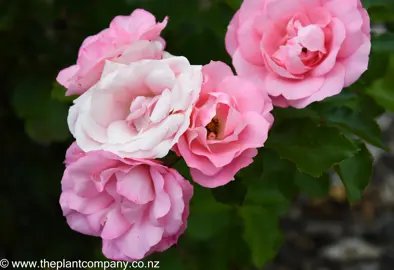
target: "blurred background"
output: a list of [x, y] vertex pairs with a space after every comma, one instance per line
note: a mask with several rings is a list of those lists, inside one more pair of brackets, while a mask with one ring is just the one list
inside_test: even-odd
[[[0, 149], [1, 159], [0, 182], [0, 257], [12, 260], [62, 260], [102, 260], [100, 240], [74, 232], [67, 226], [58, 203], [65, 151], [72, 141], [66, 123], [66, 117], [71, 100], [63, 96], [65, 91], [54, 82], [58, 71], [75, 63], [78, 49], [85, 38], [107, 27], [114, 16], [130, 14], [135, 8], [143, 8], [153, 13], [161, 21], [166, 16], [170, 17], [169, 24], [163, 33], [168, 45], [167, 50], [176, 55], [185, 55], [193, 64], [205, 64], [212, 60], [231, 61], [224, 48], [224, 37], [227, 25], [240, 2], [236, 0], [26, 0], [1, 0], [0, 5]], [[336, 180], [321, 193], [330, 194], [327, 198], [311, 199], [300, 197], [284, 218], [281, 225], [284, 231], [285, 241], [274, 261], [264, 268], [272, 270], [341, 270], [392, 270], [394, 265], [394, 156], [390, 153], [370, 148], [376, 158], [373, 181], [361, 202], [351, 206], [347, 202], [344, 189]], [[242, 241], [236, 242], [236, 251], [228, 252], [228, 245], [211, 234], [211, 238], [205, 238], [185, 251], [175, 247], [164, 254], [153, 258], [161, 261], [160, 269], [254, 269], [249, 266], [248, 255], [243, 256], [247, 248]], [[384, 37], [376, 43], [377, 52], [386, 54], [394, 52], [394, 38], [386, 32], [394, 29], [394, 9], [391, 1], [365, 1], [366, 5], [379, 4], [370, 9], [374, 31]], [[392, 114], [383, 114], [379, 120], [389, 146], [394, 146], [394, 127]], [[381, 72], [381, 65], [378, 61], [374, 67], [377, 73]], [[231, 232], [225, 237], [233, 238]]]

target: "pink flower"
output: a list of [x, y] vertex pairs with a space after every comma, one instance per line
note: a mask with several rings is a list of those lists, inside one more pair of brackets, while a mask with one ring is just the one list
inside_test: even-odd
[[161, 23], [156, 23], [155, 17], [150, 13], [141, 9], [137, 9], [129, 16], [119, 16], [115, 17], [108, 28], [93, 36], [88, 37], [83, 43], [79, 51], [77, 64], [63, 70], [58, 74], [57, 81], [68, 89], [65, 95], [78, 95], [83, 93], [92, 86], [99, 80], [105, 64], [105, 60], [126, 64], [143, 59], [161, 59], [165, 44], [164, 40], [160, 36], [161, 31], [164, 29], [167, 23], [167, 18]]
[[190, 168], [190, 172], [194, 181], [205, 187], [213, 188], [224, 185], [231, 181], [239, 170], [251, 164], [257, 153], [256, 148], [262, 147], [267, 138], [269, 130], [273, 122], [273, 118], [270, 112], [272, 108], [271, 102], [267, 95], [260, 91], [254, 84], [247, 80], [234, 76], [230, 68], [222, 62], [213, 62], [203, 67], [204, 81], [199, 99], [191, 115], [191, 122], [189, 128], [179, 140], [174, 150], [177, 154], [182, 156]]
[[68, 151], [66, 159], [67, 166], [62, 179], [62, 193], [60, 199], [60, 205], [70, 227], [74, 230], [84, 234], [101, 237], [103, 241], [103, 254], [107, 257], [114, 260], [139, 260], [151, 253], [157, 251], [164, 251], [177, 242], [178, 238], [184, 231], [187, 225], [187, 219], [189, 212], [189, 202], [193, 194], [192, 185], [173, 169], [168, 168], [154, 161], [142, 160], [122, 159], [111, 153], [102, 151], [93, 151], [82, 155], [80, 150], [75, 152], [78, 148], [75, 143], [70, 147], [74, 150]]
[[82, 150], [86, 152], [94, 150], [105, 150], [116, 154], [122, 157], [135, 158], [161, 158], [165, 156], [189, 126], [191, 111], [199, 95], [202, 81], [201, 66], [191, 66], [185, 57], [175, 57], [165, 54], [164, 59], [158, 60], [144, 60], [125, 65], [107, 61], [102, 76], [97, 84], [76, 99], [73, 106], [69, 109], [68, 124], [71, 132]]
[[369, 55], [371, 47], [370, 38], [370, 24], [367, 12], [361, 5], [360, 0], [244, 0], [243, 4], [230, 23], [226, 37], [226, 49], [233, 58], [233, 63], [238, 74], [252, 79], [258, 83], [261, 89], [267, 91], [273, 100], [274, 105], [282, 107], [291, 106], [297, 108], [303, 108], [311, 103], [340, 93], [343, 87], [347, 87], [356, 81], [368, 67]]

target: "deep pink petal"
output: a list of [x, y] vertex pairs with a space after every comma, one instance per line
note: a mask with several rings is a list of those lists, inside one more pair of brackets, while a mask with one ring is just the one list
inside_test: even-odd
[[202, 171], [195, 169], [191, 168], [190, 171], [193, 180], [199, 184], [204, 187], [211, 188], [215, 188], [226, 184], [233, 180], [236, 173], [241, 169], [249, 165], [253, 162], [253, 157], [257, 155], [257, 149], [248, 149], [235, 159], [234, 159], [232, 163], [224, 167], [215, 175], [211, 176], [205, 175]]

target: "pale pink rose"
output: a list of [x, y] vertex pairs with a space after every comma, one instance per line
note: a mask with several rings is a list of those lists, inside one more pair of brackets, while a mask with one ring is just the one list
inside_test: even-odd
[[190, 168], [191, 175], [194, 181], [205, 187], [213, 188], [224, 185], [233, 180], [236, 173], [241, 169], [251, 164], [257, 153], [256, 149], [263, 146], [267, 138], [269, 130], [273, 122], [273, 117], [270, 113], [273, 107], [268, 95], [261, 91], [251, 82], [233, 75], [231, 68], [221, 62], [213, 62], [203, 67], [204, 82], [201, 90], [200, 97], [192, 113], [190, 126], [173, 149], [177, 154], [182, 156]]
[[129, 16], [118, 16], [114, 18], [108, 28], [93, 36], [86, 38], [81, 47], [78, 55], [77, 64], [63, 70], [58, 74], [57, 81], [62, 85], [68, 89], [65, 95], [79, 95], [83, 93], [92, 86], [99, 80], [105, 64], [105, 60], [125, 64], [144, 59], [161, 59], [165, 45], [164, 41], [160, 36], [161, 31], [164, 29], [167, 23], [167, 18], [161, 23], [156, 23], [155, 17], [150, 13], [141, 9], [137, 9]]
[[244, 0], [243, 4], [230, 23], [226, 37], [226, 49], [233, 58], [233, 64], [238, 74], [251, 79], [258, 83], [263, 91], [267, 91], [273, 100], [274, 106], [303, 108], [311, 103], [340, 93], [342, 89], [354, 83], [367, 70], [371, 46], [370, 37], [370, 22], [367, 12], [361, 5], [360, 0]]
[[107, 61], [101, 78], [98, 83], [76, 99], [69, 111], [68, 120], [69, 127], [79, 146], [84, 151], [103, 150], [112, 152], [122, 157], [135, 158], [161, 158], [165, 156], [189, 126], [191, 112], [200, 92], [202, 80], [201, 66], [191, 66], [185, 57], [174, 57], [166, 54], [162, 60], [143, 60], [126, 65], [114, 63]]
[[62, 193], [60, 199], [60, 205], [70, 227], [74, 230], [84, 234], [101, 237], [103, 241], [102, 251], [106, 257], [115, 260], [140, 260], [151, 253], [164, 251], [177, 242], [178, 238], [184, 231], [187, 225], [187, 219], [189, 212], [189, 202], [193, 194], [193, 186], [173, 169], [168, 168], [154, 161], [145, 160], [123, 159], [111, 153], [103, 151], [94, 151], [83, 154], [74, 143], [71, 147], [73, 151], [68, 151], [66, 159], [67, 166], [62, 179]]

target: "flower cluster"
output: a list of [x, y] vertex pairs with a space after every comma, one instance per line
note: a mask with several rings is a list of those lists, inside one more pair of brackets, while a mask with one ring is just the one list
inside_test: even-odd
[[223, 62], [215, 61], [203, 66], [193, 65], [184, 56], [175, 56], [165, 51], [166, 43], [160, 34], [167, 24], [168, 19], [158, 23], [153, 15], [142, 9], [135, 10], [131, 15], [115, 17], [109, 27], [84, 41], [79, 51], [76, 65], [62, 70], [56, 80], [67, 89], [66, 95], [78, 95], [69, 111], [68, 124], [75, 141], [67, 151], [60, 204], [69, 225], [74, 231], [103, 238], [103, 254], [110, 259], [131, 261], [141, 259], [153, 252], [163, 251], [174, 245], [186, 228], [190, 201], [193, 195], [193, 186], [174, 169], [166, 167], [159, 159], [167, 156], [171, 150], [188, 164], [194, 182], [206, 188], [215, 188], [233, 181], [237, 172], [251, 164], [259, 148], [263, 147], [274, 119], [271, 113], [273, 106], [303, 108], [312, 103], [337, 94], [344, 88], [355, 82], [367, 68], [371, 44], [370, 37], [369, 19], [359, 0], [245, 0], [229, 24], [225, 41], [227, 50], [232, 57], [236, 74]]

